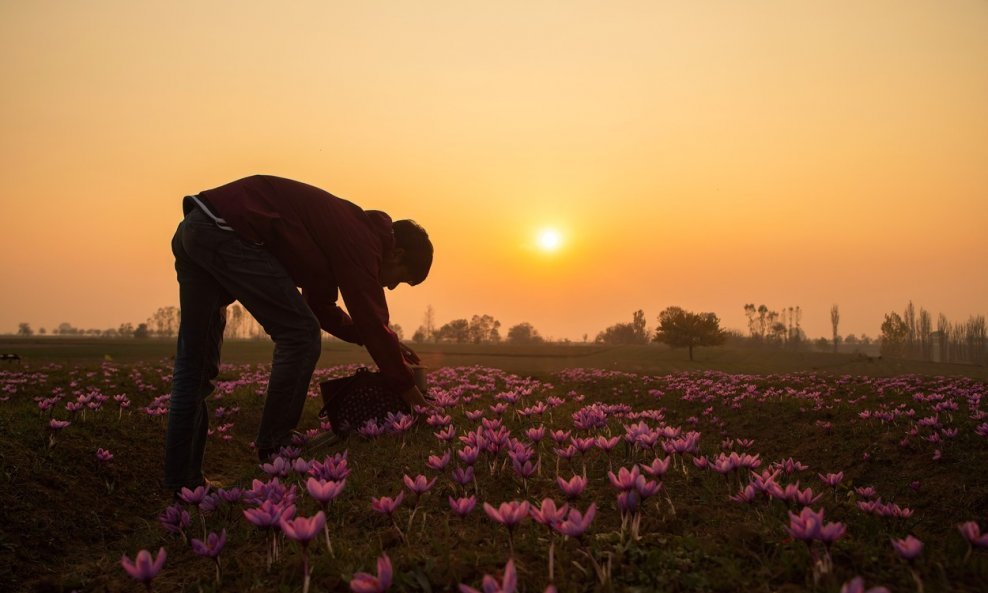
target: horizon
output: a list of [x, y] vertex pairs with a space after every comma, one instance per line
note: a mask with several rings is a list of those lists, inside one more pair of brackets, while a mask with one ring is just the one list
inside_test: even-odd
[[409, 338], [433, 305], [437, 324], [487, 313], [508, 327], [528, 321], [546, 338], [580, 342], [644, 309], [650, 331], [666, 306], [718, 314], [722, 327], [747, 333], [744, 304], [802, 308], [801, 326], [809, 338], [830, 337], [830, 306], [840, 306], [840, 333], [879, 337], [883, 316], [912, 304], [958, 324], [985, 312], [988, 212], [988, 3], [891, 0], [800, 5], [774, 0], [735, 5], [633, 1], [605, 7], [590, 2], [483, 5], [301, 2], [277, 11], [264, 2], [245, 2], [231, 13], [218, 4], [184, 1], [155, 6], [108, 0], [97, 4], [0, 5], [0, 78], [3, 82], [0, 198], [9, 226], [0, 237], [0, 333], [15, 333], [19, 324], [105, 329], [146, 320], [157, 308], [179, 304], [169, 240], [181, 216], [181, 197], [259, 172], [311, 183], [361, 206], [416, 220], [428, 230], [437, 250], [431, 275], [421, 286], [387, 292], [392, 318]]

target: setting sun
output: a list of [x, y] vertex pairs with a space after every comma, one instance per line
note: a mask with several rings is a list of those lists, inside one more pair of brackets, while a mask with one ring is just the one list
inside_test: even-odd
[[541, 250], [548, 252], [553, 252], [558, 250], [562, 244], [562, 235], [555, 229], [551, 228], [541, 229], [538, 235], [538, 245]]

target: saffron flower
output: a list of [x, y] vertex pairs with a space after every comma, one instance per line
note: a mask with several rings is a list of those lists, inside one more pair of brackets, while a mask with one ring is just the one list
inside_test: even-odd
[[64, 421], [55, 419], [51, 419], [49, 423], [49, 428], [54, 432], [59, 431], [69, 426], [72, 423], [69, 421]]
[[452, 496], [448, 497], [450, 507], [453, 511], [456, 514], [461, 518], [465, 518], [474, 508], [476, 504], [476, 497], [471, 495], [472, 496], [455, 499]]
[[596, 512], [596, 505], [593, 502], [582, 515], [575, 507], [569, 510], [565, 520], [554, 526], [557, 532], [569, 537], [581, 537], [588, 528], [595, 516]]
[[198, 555], [215, 559], [219, 556], [226, 542], [227, 535], [225, 528], [218, 534], [214, 532], [209, 533], [205, 540], [201, 540], [193, 538], [191, 541], [191, 546], [194, 552]]
[[923, 542], [911, 535], [907, 535], [905, 539], [891, 539], [892, 546], [899, 555], [899, 556], [908, 561], [913, 560], [921, 554], [924, 546]]
[[489, 575], [484, 576], [482, 584], [482, 591], [473, 588], [463, 584], [459, 585], [460, 593], [515, 593], [517, 585], [517, 574], [514, 565], [513, 560], [509, 559], [505, 567], [503, 579], [500, 583], [493, 577]]
[[501, 503], [497, 509], [488, 503], [484, 503], [484, 510], [491, 519], [512, 529], [526, 518], [530, 509], [530, 504], [526, 501], [519, 502], [515, 501]]
[[319, 532], [324, 530], [326, 522], [324, 511], [319, 511], [315, 516], [308, 518], [300, 516], [294, 519], [288, 519], [283, 516], [280, 520], [280, 527], [287, 537], [299, 542], [302, 546], [303, 568], [304, 579], [303, 584], [303, 593], [308, 593], [311, 575], [308, 559], [308, 552], [307, 547], [309, 543]]
[[113, 459], [114, 455], [108, 450], [102, 448], [98, 448], [96, 454], [97, 459], [102, 462], [107, 462]]
[[535, 521], [550, 528], [563, 521], [569, 508], [567, 504], [557, 507], [555, 501], [550, 498], [544, 498], [539, 507], [532, 506], [530, 510], [530, 514]]
[[958, 525], [958, 528], [963, 537], [973, 546], [983, 548], [988, 547], [988, 533], [982, 534], [979, 525], [974, 521], [969, 521]]
[[557, 483], [567, 498], [573, 499], [578, 497], [584, 490], [587, 483], [587, 479], [579, 475], [575, 475], [568, 481], [561, 477], [557, 477]]
[[814, 511], [809, 507], [804, 507], [798, 515], [789, 511], [790, 524], [787, 529], [789, 533], [793, 538], [802, 540], [808, 543], [819, 537], [821, 525], [823, 521], [823, 512], [822, 508], [819, 512]]
[[441, 457], [433, 455], [430, 455], [427, 462], [428, 467], [436, 471], [441, 471], [445, 469], [451, 460], [451, 455], [449, 451], [446, 451]]
[[648, 465], [640, 464], [641, 470], [653, 477], [662, 477], [668, 471], [672, 458], [668, 457], [661, 459], [657, 457]]
[[269, 500], [264, 500], [259, 507], [251, 509], [245, 509], [243, 513], [246, 519], [254, 525], [263, 529], [268, 529], [279, 524], [281, 517], [293, 517], [297, 508], [294, 505], [282, 506]]
[[186, 511], [177, 503], [166, 508], [159, 517], [159, 522], [165, 530], [171, 533], [178, 533], [184, 535], [184, 530], [190, 525], [190, 514]]
[[864, 581], [862, 577], [856, 576], [851, 581], [844, 583], [840, 590], [840, 593], [890, 593], [888, 589], [882, 586], [865, 589]]
[[156, 556], [152, 559], [151, 553], [144, 549], [140, 550], [132, 562], [125, 554], [121, 558], [121, 564], [124, 570], [133, 578], [146, 586], [150, 590], [151, 581], [155, 578], [162, 568], [167, 557], [165, 549], [161, 547]]
[[381, 498], [372, 497], [372, 509], [380, 513], [388, 515], [390, 518], [404, 499], [404, 491], [401, 491], [395, 498], [387, 497], [379, 497]]
[[418, 496], [430, 490], [436, 481], [436, 477], [430, 481], [423, 475], [417, 475], [414, 479], [406, 474], [403, 477], [403, 481], [407, 488]]
[[836, 472], [838, 473], [818, 474], [818, 475], [822, 482], [828, 486], [835, 487], [843, 480], [844, 476], [844, 472]]
[[392, 565], [390, 560], [386, 553], [377, 560], [377, 576], [362, 572], [356, 573], [350, 583], [350, 588], [353, 593], [383, 593], [390, 588], [392, 581]]
[[197, 505], [203, 501], [207, 493], [207, 487], [203, 486], [199, 486], [192, 490], [186, 487], [182, 488], [179, 493], [179, 498], [190, 505]]
[[324, 507], [330, 502], [339, 496], [346, 484], [346, 479], [339, 481], [325, 480], [321, 480], [314, 477], [309, 477], [306, 483], [307, 491], [312, 498], [317, 501]]
[[452, 474], [453, 480], [462, 486], [464, 486], [474, 480], [474, 471], [472, 466], [468, 466], [465, 468], [458, 468], [454, 470]]
[[292, 519], [281, 516], [279, 520], [279, 525], [287, 537], [299, 542], [304, 546], [308, 544], [323, 528], [325, 524], [325, 515], [323, 511], [319, 511], [315, 516], [309, 518], [301, 516]]
[[612, 485], [619, 490], [624, 491], [635, 489], [637, 480], [640, 475], [637, 464], [629, 471], [627, 468], [621, 467], [617, 475], [610, 471], [608, 473], [608, 477]]

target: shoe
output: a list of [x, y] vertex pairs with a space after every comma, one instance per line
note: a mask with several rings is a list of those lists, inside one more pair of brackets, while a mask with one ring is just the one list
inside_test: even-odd
[[300, 433], [296, 432], [294, 434], [301, 437], [304, 442], [302, 444], [303, 451], [307, 454], [311, 454], [316, 451], [326, 448], [344, 441], [344, 437], [332, 432], [327, 431], [318, 434], [313, 437], [306, 437]]

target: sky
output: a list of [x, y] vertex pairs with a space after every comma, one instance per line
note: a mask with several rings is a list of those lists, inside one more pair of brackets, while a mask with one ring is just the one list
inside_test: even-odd
[[[988, 2], [983, 0], [717, 1], [425, 1], [164, 1], [0, 2], [0, 213], [0, 332], [14, 332], [21, 321], [49, 329], [61, 322], [102, 329], [146, 320], [158, 307], [178, 304], [170, 239], [181, 217], [181, 197], [259, 172], [297, 179], [369, 208], [418, 221], [429, 231], [437, 252], [428, 281], [388, 293], [392, 317], [410, 336], [431, 304], [437, 323], [489, 313], [507, 327], [530, 321], [543, 336], [579, 341], [644, 310], [651, 329], [666, 306], [718, 314], [726, 328], [745, 329], [744, 304], [802, 308], [802, 327], [810, 337], [830, 336], [830, 306], [841, 309], [840, 334], [879, 335], [883, 315], [910, 302], [958, 322], [988, 311], [988, 239]], [[541, 248], [538, 235], [548, 228], [559, 234], [555, 250]]]

